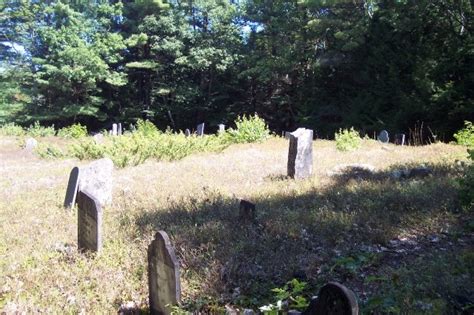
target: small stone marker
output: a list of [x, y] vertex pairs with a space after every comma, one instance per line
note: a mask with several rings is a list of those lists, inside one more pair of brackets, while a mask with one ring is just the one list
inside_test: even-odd
[[185, 136], [188, 137], [192, 134], [191, 133], [189, 129], [185, 129]]
[[155, 234], [155, 238], [148, 248], [148, 273], [150, 314], [168, 315], [171, 314], [171, 306], [176, 305], [180, 300], [181, 291], [180, 286], [180, 277], [179, 264], [176, 258], [174, 249], [171, 244], [167, 233], [162, 230]]
[[37, 140], [36, 140], [33, 138], [28, 138], [26, 141], [25, 145], [25, 149], [29, 151], [33, 151], [34, 149], [35, 148], [36, 148], [38, 144]]
[[239, 218], [241, 221], [248, 222], [253, 222], [255, 219], [256, 211], [255, 204], [252, 203], [248, 201], [242, 199], [240, 202], [239, 213]]
[[289, 139], [291, 134], [291, 132], [285, 131], [284, 131], [283, 135], [285, 139]]
[[78, 211], [78, 249], [80, 250], [100, 251], [102, 247], [102, 210], [98, 201], [93, 197], [84, 192], [79, 191], [77, 195]]
[[289, 176], [296, 179], [301, 179], [309, 177], [312, 175], [312, 167], [313, 161], [312, 150], [313, 130], [302, 128], [298, 128], [297, 130], [290, 134], [289, 143], [289, 149], [287, 171]]
[[395, 134], [394, 139], [394, 143], [397, 145], [402, 145], [402, 147], [405, 143], [405, 134]]
[[345, 315], [359, 315], [359, 307], [354, 293], [341, 284], [334, 282], [330, 282], [322, 287], [319, 292], [317, 299], [311, 301], [309, 307], [301, 314], [306, 315], [332, 314]]
[[76, 202], [76, 198], [79, 185], [79, 167], [75, 167], [71, 170], [70, 174], [66, 191], [66, 194], [64, 202], [64, 207], [67, 208], [72, 208]]
[[379, 134], [378, 136], [378, 140], [383, 143], [388, 143], [390, 139], [389, 136], [389, 134], [386, 130], [382, 130]]
[[104, 142], [104, 138], [103, 134], [99, 133], [98, 133], [94, 135], [93, 138], [96, 144], [100, 144]]
[[123, 135], [122, 123], [118, 123], [118, 129], [117, 131], [118, 135]]
[[220, 124], [218, 125], [219, 129], [218, 132], [221, 133], [225, 132], [225, 125], [224, 124]]
[[118, 128], [118, 126], [115, 122], [112, 126], [112, 134], [113, 136], [117, 136]]
[[113, 168], [113, 162], [108, 158], [104, 158], [99, 160], [94, 161], [87, 165], [80, 168], [79, 191], [85, 192], [96, 199], [102, 207], [103, 206], [112, 203], [112, 192], [113, 180], [112, 176]]
[[198, 136], [202, 136], [204, 135], [204, 131], [205, 123], [202, 123], [198, 125], [197, 128], [197, 134]]

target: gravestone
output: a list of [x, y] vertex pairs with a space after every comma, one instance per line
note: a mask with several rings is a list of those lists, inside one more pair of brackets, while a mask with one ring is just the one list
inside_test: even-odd
[[191, 133], [189, 129], [185, 129], [185, 136], [188, 137], [192, 134]]
[[219, 129], [218, 132], [221, 133], [225, 132], [225, 125], [224, 124], [220, 124], [218, 125]]
[[291, 132], [286, 131], [285, 130], [283, 134], [285, 139], [289, 139], [291, 134]]
[[397, 145], [403, 145], [401, 146], [405, 145], [405, 134], [395, 134], [394, 139], [394, 143]]
[[289, 148], [287, 170], [288, 176], [297, 179], [301, 179], [309, 177], [312, 175], [313, 154], [312, 150], [313, 132], [312, 130], [303, 128], [298, 128], [297, 130], [290, 134], [289, 140]]
[[76, 199], [78, 189], [79, 185], [79, 167], [75, 167], [71, 170], [70, 174], [66, 191], [66, 194], [64, 202], [64, 207], [67, 208], [71, 208], [74, 206]]
[[204, 131], [205, 123], [202, 123], [198, 125], [197, 128], [197, 134], [198, 136], [202, 136], [204, 135]]
[[311, 301], [309, 306], [301, 315], [318, 315], [322, 314], [343, 315], [359, 315], [359, 307], [354, 293], [341, 284], [334, 282], [329, 282], [319, 290], [318, 298]]
[[79, 191], [85, 192], [95, 198], [101, 206], [111, 204], [112, 200], [112, 192], [113, 180], [112, 176], [113, 168], [113, 162], [108, 158], [104, 158], [92, 162], [85, 166], [80, 167]]
[[118, 128], [118, 126], [115, 122], [112, 126], [112, 134], [113, 136], [117, 136]]
[[239, 218], [241, 221], [248, 222], [253, 222], [255, 219], [256, 211], [255, 204], [252, 203], [248, 201], [242, 199], [240, 202], [239, 211]]
[[37, 146], [38, 144], [37, 140], [36, 140], [33, 138], [28, 138], [26, 141], [25, 145], [25, 149], [29, 151], [33, 151]]
[[102, 247], [102, 210], [98, 201], [92, 196], [84, 192], [80, 191], [77, 193], [78, 215], [78, 248], [80, 251], [87, 250], [99, 252]]
[[171, 306], [176, 305], [180, 300], [181, 289], [180, 288], [180, 277], [179, 264], [176, 258], [174, 249], [171, 244], [167, 233], [163, 231], [159, 231], [148, 248], [148, 273], [150, 314], [168, 315], [171, 314]]
[[388, 143], [390, 139], [389, 136], [389, 134], [386, 130], [382, 130], [379, 134], [378, 136], [378, 140], [383, 143]]
[[117, 131], [118, 135], [123, 135], [122, 123], [118, 123], [118, 129]]
[[100, 133], [98, 133], [94, 135], [93, 138], [96, 144], [102, 144], [104, 141], [104, 135]]

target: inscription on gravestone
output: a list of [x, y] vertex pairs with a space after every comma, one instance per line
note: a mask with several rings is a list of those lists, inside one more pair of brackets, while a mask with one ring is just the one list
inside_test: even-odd
[[202, 136], [204, 135], [204, 131], [205, 123], [202, 123], [198, 125], [197, 128], [197, 134], [198, 136]]
[[176, 305], [180, 300], [181, 291], [180, 286], [180, 279], [179, 264], [176, 258], [174, 249], [171, 244], [167, 233], [163, 231], [159, 231], [148, 248], [148, 271], [149, 293], [150, 314], [167, 315], [171, 314], [171, 306]]
[[77, 195], [78, 213], [78, 249], [80, 250], [100, 251], [102, 247], [102, 210], [98, 201], [93, 197], [84, 192], [79, 191]]
[[389, 136], [389, 134], [386, 130], [382, 130], [379, 134], [378, 136], [378, 140], [383, 143], [388, 143], [390, 139]]
[[79, 176], [80, 172], [78, 167], [75, 167], [71, 170], [70, 174], [67, 187], [66, 194], [64, 202], [64, 207], [67, 208], [71, 208], [74, 206], [76, 199], [78, 189], [79, 185]]
[[313, 130], [302, 128], [298, 128], [297, 130], [290, 134], [289, 140], [289, 148], [287, 170], [288, 176], [297, 179], [301, 179], [309, 177], [312, 175], [313, 154], [312, 150]]

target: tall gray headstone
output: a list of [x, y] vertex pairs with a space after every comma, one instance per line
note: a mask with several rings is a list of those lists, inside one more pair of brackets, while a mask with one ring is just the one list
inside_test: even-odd
[[123, 134], [122, 123], [118, 123], [118, 130], [117, 131], [118, 135], [122, 135]]
[[378, 140], [383, 143], [388, 143], [390, 139], [389, 136], [389, 134], [386, 130], [382, 130], [379, 134], [378, 136]]
[[115, 122], [112, 126], [112, 134], [113, 136], [117, 136], [118, 128], [118, 126]]
[[70, 174], [67, 187], [66, 192], [64, 203], [64, 207], [67, 208], [72, 208], [74, 205], [76, 201], [77, 192], [79, 187], [79, 167], [75, 167], [71, 170]]
[[111, 204], [112, 200], [112, 196], [113, 180], [112, 176], [113, 168], [113, 162], [108, 158], [104, 158], [92, 162], [85, 166], [80, 167], [79, 191], [85, 192], [94, 197], [99, 202], [101, 206]]
[[37, 140], [36, 140], [33, 138], [28, 138], [26, 141], [25, 145], [25, 149], [29, 151], [33, 151], [37, 146], [38, 144]]
[[84, 192], [79, 191], [77, 195], [78, 213], [78, 249], [81, 251], [87, 250], [99, 252], [102, 247], [102, 210], [98, 201], [92, 196]]
[[289, 148], [287, 170], [289, 176], [296, 179], [303, 179], [312, 176], [313, 152], [312, 148], [313, 134], [313, 130], [303, 128], [299, 128], [289, 135]]
[[205, 123], [202, 123], [198, 125], [197, 128], [197, 135], [199, 136], [203, 136], [204, 134]]
[[151, 314], [167, 315], [171, 314], [171, 306], [176, 305], [180, 300], [181, 291], [180, 284], [180, 277], [179, 264], [176, 258], [174, 249], [171, 244], [167, 233], [163, 231], [159, 231], [148, 248], [148, 271], [149, 293], [149, 301]]
[[189, 129], [185, 129], [185, 136], [188, 137], [192, 134], [191, 133]]
[[218, 132], [221, 133], [225, 132], [225, 125], [224, 124], [220, 124], [218, 125], [219, 129]]

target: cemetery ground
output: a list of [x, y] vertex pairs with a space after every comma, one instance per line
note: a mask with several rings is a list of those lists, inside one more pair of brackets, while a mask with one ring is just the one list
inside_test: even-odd
[[[138, 313], [148, 311], [147, 248], [157, 230], [167, 231], [181, 267], [182, 308], [222, 314], [227, 309], [257, 308], [277, 301], [274, 287], [281, 287], [294, 278], [307, 283], [303, 295], [309, 298], [327, 281], [338, 281], [355, 292], [363, 313], [461, 313], [472, 309], [474, 301], [473, 276], [474, 261], [473, 212], [461, 209], [457, 194], [457, 179], [462, 173], [466, 147], [439, 143], [419, 147], [397, 146], [364, 139], [361, 149], [349, 152], [337, 152], [334, 141], [316, 140], [313, 144], [313, 176], [305, 181], [286, 178], [288, 140], [274, 137], [262, 143], [233, 145], [217, 153], [198, 153], [174, 162], [148, 161], [138, 166], [114, 169], [113, 204], [103, 208], [103, 250], [98, 254], [77, 252], [77, 212], [62, 208], [70, 169], [88, 162], [71, 159], [45, 160], [20, 148], [15, 137], [0, 137], [0, 311], [7, 313], [116, 313], [121, 309]], [[239, 199], [246, 199], [256, 204], [255, 222], [239, 221]], [[431, 171], [400, 178], [400, 170], [422, 166]], [[38, 140], [63, 144], [56, 137]]]

